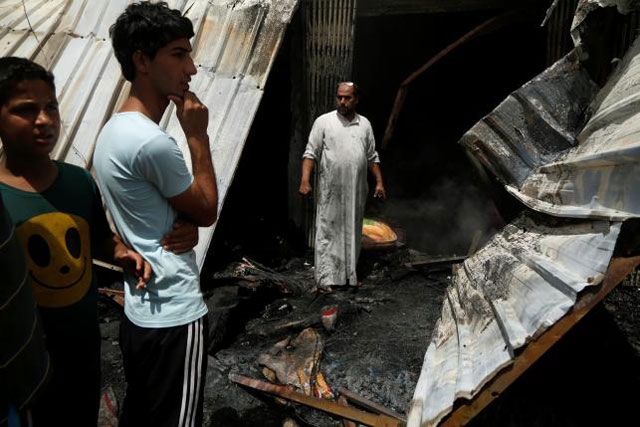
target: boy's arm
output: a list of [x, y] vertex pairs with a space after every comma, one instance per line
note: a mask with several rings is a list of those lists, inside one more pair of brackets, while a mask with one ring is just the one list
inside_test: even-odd
[[183, 99], [172, 95], [170, 99], [176, 104], [176, 114], [186, 137], [191, 156], [194, 181], [184, 192], [168, 199], [169, 203], [179, 212], [195, 224], [201, 226], [211, 226], [217, 219], [217, 207], [218, 201], [216, 180], [212, 162], [209, 141], [207, 133], [208, 117], [208, 110], [192, 92], [186, 91]]
[[125, 271], [138, 279], [137, 288], [139, 289], [145, 287], [151, 276], [152, 270], [151, 265], [138, 253], [126, 246], [118, 235], [114, 234], [105, 240], [101, 246], [103, 257], [99, 257], [109, 262], [110, 261], [117, 265], [121, 266]]
[[112, 233], [108, 223], [104, 209], [101, 202], [102, 198], [95, 182], [89, 173], [85, 170], [90, 186], [90, 191], [92, 198], [91, 231], [92, 246], [94, 250], [93, 257], [110, 263], [119, 265], [128, 273], [138, 278], [137, 288], [144, 287], [150, 278], [152, 271], [150, 264], [139, 254], [128, 247], [123, 243], [120, 237]]
[[198, 227], [194, 224], [178, 217], [173, 224], [172, 230], [166, 234], [161, 241], [161, 244], [165, 250], [179, 254], [191, 251], [197, 244], [199, 239], [198, 231]]

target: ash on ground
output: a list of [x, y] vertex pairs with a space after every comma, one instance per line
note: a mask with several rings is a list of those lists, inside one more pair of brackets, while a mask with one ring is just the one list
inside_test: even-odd
[[[392, 251], [363, 253], [361, 261], [363, 284], [356, 290], [349, 288], [323, 293], [314, 288], [313, 269], [308, 260], [295, 258], [277, 271], [247, 260], [233, 265], [210, 280], [203, 278], [203, 288], [210, 311], [211, 343], [205, 394], [205, 426], [282, 426], [285, 419], [294, 419], [299, 425], [340, 426], [341, 420], [303, 406], [277, 404], [272, 397], [248, 390], [230, 382], [227, 376], [234, 373], [265, 380], [257, 363], [258, 357], [283, 338], [294, 336], [306, 327], [313, 327], [324, 339], [325, 345], [319, 367], [333, 391], [343, 387], [399, 413], [407, 413], [433, 327], [440, 314], [444, 292], [448, 284], [449, 267], [430, 273], [405, 267], [414, 255], [408, 249], [397, 249]], [[122, 310], [114, 303], [105, 299], [100, 302], [102, 341], [103, 385], [111, 389], [118, 402], [122, 402], [126, 388], [118, 339], [119, 320]], [[333, 331], [329, 332], [322, 326], [321, 313], [328, 307], [337, 307], [338, 317]]]
[[[230, 382], [227, 375], [235, 373], [265, 380], [256, 360], [277, 342], [310, 326], [324, 337], [325, 345], [319, 367], [333, 391], [343, 387], [400, 413], [406, 413], [417, 381], [433, 327], [439, 316], [449, 274], [447, 269], [430, 273], [403, 267], [412, 254], [405, 249], [385, 253], [363, 254], [366, 279], [356, 293], [348, 290], [324, 294], [313, 291], [313, 271], [308, 259], [294, 259], [275, 271], [263, 266], [243, 270], [240, 278], [237, 262], [205, 283], [211, 330], [211, 345], [205, 394], [205, 426], [282, 426], [285, 419], [294, 419], [298, 425], [340, 426], [341, 420], [301, 405], [281, 405], [268, 395], [248, 390]], [[634, 418], [635, 398], [640, 379], [640, 290], [637, 281], [620, 285], [497, 399], [472, 421], [474, 426], [554, 426], [627, 423]], [[100, 301], [103, 382], [121, 403], [126, 387], [117, 335], [122, 311], [114, 302], [104, 299]], [[322, 326], [320, 315], [324, 308], [338, 306], [336, 329], [329, 333]]]

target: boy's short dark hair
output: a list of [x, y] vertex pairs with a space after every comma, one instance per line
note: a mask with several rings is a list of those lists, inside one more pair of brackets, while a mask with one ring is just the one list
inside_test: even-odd
[[144, 1], [129, 5], [112, 26], [109, 31], [116, 57], [120, 63], [124, 77], [129, 81], [133, 81], [135, 77], [135, 68], [132, 57], [133, 53], [139, 50], [152, 60], [155, 56], [158, 50], [172, 41], [182, 38], [190, 38], [194, 35], [193, 26], [189, 19], [181, 15], [180, 11], [169, 8], [166, 2], [154, 3]]
[[19, 83], [26, 80], [41, 80], [48, 84], [55, 91], [54, 75], [38, 64], [25, 58], [15, 57], [2, 57], [0, 60], [0, 105], [4, 105], [13, 95], [16, 88]]

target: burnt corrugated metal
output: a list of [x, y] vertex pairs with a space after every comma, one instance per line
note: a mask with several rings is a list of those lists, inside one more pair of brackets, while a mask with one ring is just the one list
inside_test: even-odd
[[335, 104], [336, 86], [338, 82], [349, 80], [351, 76], [353, 57], [353, 49], [356, 9], [356, 0], [308, 0], [305, 4], [305, 10], [307, 90], [309, 102], [309, 124], [313, 122], [318, 116], [331, 110]]
[[[463, 136], [460, 142], [477, 155], [480, 161], [500, 179], [508, 191], [532, 209], [557, 216], [619, 220], [640, 216], [640, 197], [627, 189], [640, 185], [640, 68], [640, 42], [636, 41], [587, 112], [586, 107], [595, 93], [595, 86], [577, 62], [577, 55], [570, 55], [512, 94], [499, 106]], [[583, 127], [582, 122], [590, 115], [590, 120]]]
[[[108, 28], [130, 2], [126, 0], [34, 0], [10, 1], [0, 3], [0, 56], [12, 55], [30, 58], [51, 69], [55, 75], [63, 125], [60, 139], [53, 153], [54, 158], [89, 168], [97, 136], [102, 126], [126, 97], [130, 86], [122, 77], [108, 38]], [[209, 108], [209, 131], [213, 162], [217, 174], [220, 210], [230, 185], [253, 119], [258, 107], [268, 75], [288, 24], [297, 5], [297, 0], [173, 0], [168, 2], [171, 7], [184, 11], [194, 24], [193, 54], [199, 73], [192, 78], [191, 88]], [[177, 140], [190, 166], [190, 157], [185, 138], [171, 106], [160, 123]], [[198, 264], [202, 265], [216, 225], [200, 230], [200, 241], [196, 249]]]
[[601, 283], [607, 270], [620, 230], [622, 220], [640, 216], [640, 197], [636, 189], [640, 183], [640, 40], [637, 40], [600, 92], [581, 65], [577, 49], [512, 94], [463, 136], [460, 142], [516, 197], [538, 213], [528, 210], [491, 238], [485, 246], [456, 269], [426, 354], [409, 415], [408, 426], [435, 425], [450, 412], [457, 398], [472, 399], [498, 371], [512, 362], [515, 352], [550, 327], [569, 311], [584, 288]]
[[[579, 0], [575, 12], [570, 31], [575, 44], [576, 45], [580, 44], [582, 31], [589, 31], [583, 26], [588, 15], [597, 10], [602, 8], [613, 7], [621, 14], [626, 15], [637, 11], [640, 7], [640, 2], [637, 0]], [[637, 26], [631, 29], [622, 28], [620, 32], [623, 36], [630, 36], [630, 41], [635, 40]]]
[[610, 223], [606, 221], [577, 221], [546, 217], [539, 214], [526, 213], [506, 227], [479, 251], [454, 271], [452, 285], [447, 289], [441, 315], [435, 326], [416, 388], [409, 415], [408, 427], [436, 425], [452, 408], [455, 400], [459, 398], [471, 399], [498, 371], [512, 362], [515, 350], [522, 347], [556, 322], [573, 307], [578, 293], [585, 288], [601, 283], [608, 266], [620, 229], [620, 223]]

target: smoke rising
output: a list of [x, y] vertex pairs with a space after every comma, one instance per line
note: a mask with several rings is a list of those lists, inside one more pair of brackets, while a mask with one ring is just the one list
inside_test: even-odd
[[463, 255], [467, 253], [476, 233], [481, 233], [480, 244], [502, 226], [503, 222], [492, 201], [480, 188], [468, 182], [461, 182], [446, 177], [432, 184], [429, 191], [424, 197], [407, 199], [388, 199], [381, 210], [383, 218], [402, 227], [406, 235], [406, 242], [409, 247], [433, 255]]

